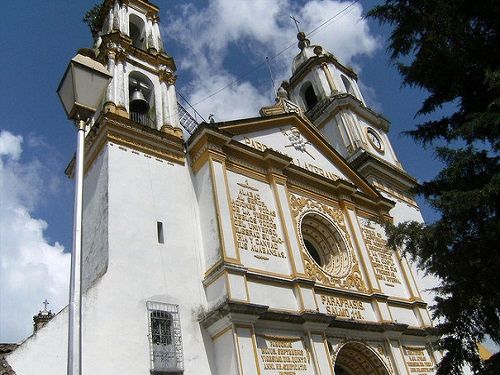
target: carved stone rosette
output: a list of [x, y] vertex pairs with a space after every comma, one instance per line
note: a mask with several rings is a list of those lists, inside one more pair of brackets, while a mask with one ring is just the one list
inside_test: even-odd
[[[322, 284], [345, 289], [352, 289], [363, 292], [367, 291], [366, 285], [362, 278], [359, 266], [355, 256], [351, 242], [350, 235], [346, 227], [344, 216], [341, 210], [316, 201], [312, 199], [290, 194], [289, 197], [290, 205], [295, 222], [297, 234], [299, 234], [301, 247], [306, 274], [313, 279]], [[325, 217], [334, 224], [340, 235], [346, 252], [344, 255], [348, 260], [348, 271], [340, 275], [336, 275], [328, 272], [316, 263], [308, 252], [300, 235], [301, 231], [301, 220], [305, 215], [311, 213], [316, 213]]]

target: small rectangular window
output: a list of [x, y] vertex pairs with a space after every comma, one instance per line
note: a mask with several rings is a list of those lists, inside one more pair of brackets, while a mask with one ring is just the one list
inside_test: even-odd
[[151, 365], [151, 372], [154, 374], [175, 373], [179, 373], [183, 371], [183, 360], [181, 330], [178, 309], [177, 305], [148, 301], [147, 306], [149, 318], [149, 334]]
[[157, 233], [158, 243], [159, 243], [163, 244], [164, 242], [163, 225], [163, 223], [158, 221], [157, 224]]

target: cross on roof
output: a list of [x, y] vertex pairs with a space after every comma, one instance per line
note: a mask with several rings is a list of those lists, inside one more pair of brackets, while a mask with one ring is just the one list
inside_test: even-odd
[[44, 302], [43, 300], [44, 308], [44, 310], [47, 311], [47, 306], [49, 303], [46, 298]]
[[294, 22], [298, 32], [300, 33], [300, 30], [298, 25], [300, 22], [295, 16], [291, 15], [290, 16], [290, 17]]

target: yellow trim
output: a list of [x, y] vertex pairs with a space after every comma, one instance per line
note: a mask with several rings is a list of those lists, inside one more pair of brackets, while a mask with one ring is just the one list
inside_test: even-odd
[[224, 261], [222, 258], [219, 258], [206, 272], [205, 270], [204, 278], [206, 278], [211, 275], [212, 272], [218, 267], [225, 262]]
[[242, 364], [242, 359], [240, 349], [239, 337], [238, 336], [237, 329], [238, 327], [236, 325], [232, 324], [233, 328], [234, 328], [233, 332], [234, 338], [235, 336], [237, 355], [237, 363], [240, 375], [244, 375]]
[[331, 372], [332, 375], [335, 373], [334, 370], [332, 359], [332, 356], [329, 349], [328, 344], [328, 342], [325, 333], [323, 332], [322, 334], [323, 338], [323, 342], [328, 360], [329, 365]]
[[217, 192], [217, 185], [215, 179], [215, 172], [214, 165], [215, 161], [214, 161], [212, 156], [210, 156], [209, 159], [211, 171], [210, 172], [211, 181], [212, 185], [213, 197], [216, 207], [216, 215], [218, 224], [219, 234], [219, 239], [221, 247], [223, 253], [223, 257], [224, 261], [236, 261], [236, 263], [241, 264], [239, 258], [232, 258], [228, 256], [226, 251], [225, 244], [225, 239], [224, 232], [221, 221], [222, 216]]
[[[283, 211], [280, 197], [276, 180], [273, 174], [270, 174], [269, 177], [271, 181], [270, 182], [276, 204], [280, 218], [280, 223], [281, 231], [285, 238], [285, 243], [288, 255], [289, 255], [288, 261], [291, 267], [291, 273], [296, 275], [297, 271], [289, 237], [285, 219]], [[286, 185], [281, 185], [284, 187]]]
[[232, 204], [231, 194], [230, 194], [228, 178], [227, 173], [226, 166], [225, 162], [222, 162], [222, 172], [223, 174], [225, 187], [227, 203], [229, 208], [229, 213], [232, 230], [232, 236], [235, 249], [235, 252], [238, 260], [241, 262], [241, 258], [239, 249], [239, 245], [236, 236], [236, 229], [234, 221], [234, 214]]
[[247, 302], [251, 302], [250, 298], [250, 294], [248, 286], [247, 276], [245, 273], [244, 278], [244, 282], [247, 298], [246, 297]]
[[212, 341], [214, 341], [222, 336], [230, 330], [232, 329], [232, 326], [230, 324], [229, 326], [218, 332], [218, 333], [211, 337]]
[[[350, 204], [345, 201], [341, 201], [340, 206], [347, 220], [350, 230], [352, 234], [353, 240], [356, 246], [356, 254], [364, 270], [365, 276], [367, 280], [368, 286], [368, 291], [372, 293], [375, 292], [380, 292], [380, 285], [377, 284], [377, 288], [374, 288], [368, 269], [366, 262], [363, 255], [359, 240], [353, 223], [349, 214], [349, 208], [346, 206]], [[357, 219], [356, 207], [353, 204], [352, 208], [353, 213]], [[374, 280], [378, 283], [377, 279]], [[359, 227], [359, 221], [358, 224]]]
[[261, 373], [260, 366], [257, 353], [257, 347], [255, 331], [253, 325], [251, 326], [252, 340], [254, 355], [254, 357], [256, 365], [257, 373], [260, 375]]

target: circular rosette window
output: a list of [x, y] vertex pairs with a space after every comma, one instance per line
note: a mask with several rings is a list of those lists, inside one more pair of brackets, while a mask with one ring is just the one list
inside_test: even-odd
[[317, 212], [307, 212], [301, 216], [300, 225], [300, 235], [303, 247], [308, 256], [325, 272], [330, 275], [337, 278], [341, 278], [349, 275], [352, 265], [352, 258], [346, 240], [332, 220], [324, 215]]

